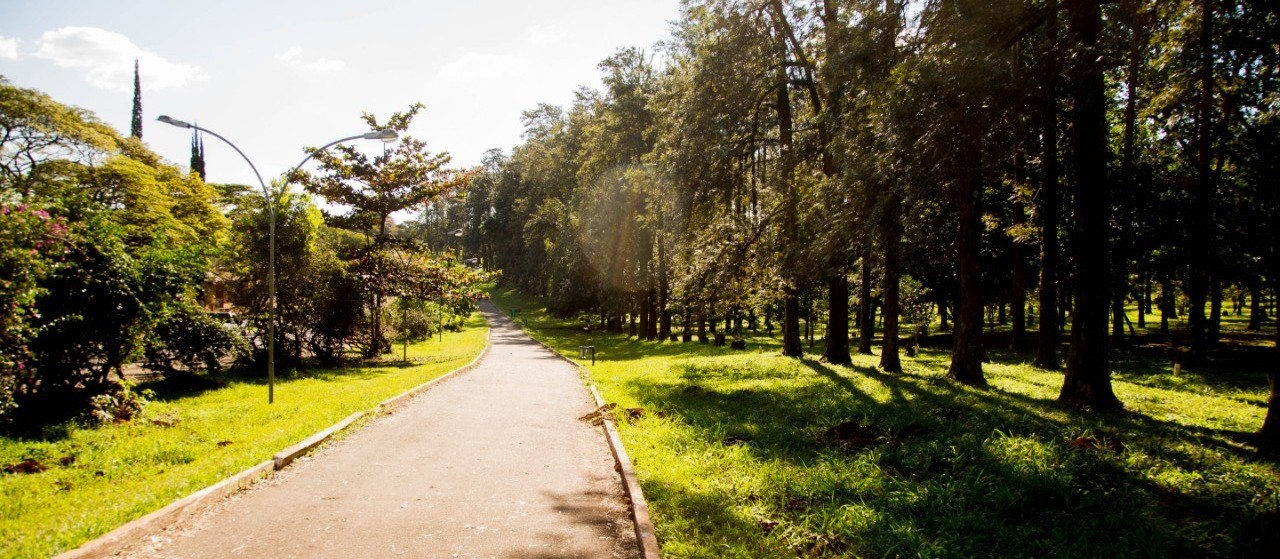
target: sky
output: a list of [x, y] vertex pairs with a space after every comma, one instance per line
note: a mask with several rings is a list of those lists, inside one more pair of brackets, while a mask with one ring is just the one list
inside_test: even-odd
[[[359, 115], [368, 111], [382, 119], [419, 101], [426, 105], [408, 131], [435, 152], [449, 151], [456, 167], [477, 165], [488, 148], [508, 150], [520, 142], [522, 112], [544, 102], [569, 105], [578, 86], [600, 87], [598, 63], [618, 49], [631, 46], [649, 49], [669, 35], [670, 22], [678, 18], [679, 0], [398, 1], [304, 0], [124, 1], [0, 0], [0, 73], [15, 86], [41, 90], [60, 102], [88, 109], [125, 135], [130, 131], [134, 59], [138, 58], [142, 84], [145, 143], [171, 162], [187, 166], [191, 132], [154, 121], [159, 114], [198, 123], [236, 143], [267, 178], [281, 175], [306, 157], [302, 148], [369, 131]], [[208, 181], [256, 184], [251, 171], [229, 147], [205, 137]], [[375, 141], [362, 141], [368, 150], [380, 149]]]

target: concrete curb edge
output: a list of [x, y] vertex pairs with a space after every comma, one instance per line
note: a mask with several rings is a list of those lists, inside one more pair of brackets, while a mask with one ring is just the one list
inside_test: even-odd
[[206, 504], [225, 497], [239, 490], [250, 486], [258, 480], [276, 469], [274, 460], [267, 460], [222, 480], [222, 481], [191, 494], [147, 515], [129, 522], [70, 551], [57, 555], [54, 559], [84, 559], [104, 557], [117, 552], [123, 547], [139, 539], [145, 534], [158, 531], [178, 520], [185, 514]]
[[306, 439], [273, 455], [272, 459], [275, 470], [281, 470], [297, 458], [308, 452], [327, 440], [335, 433], [349, 426], [365, 416], [366, 412], [360, 411], [352, 414], [335, 424], [323, 430], [312, 435]]
[[[260, 463], [232, 475], [214, 484], [171, 503], [164, 507], [118, 527], [71, 550], [56, 555], [53, 559], [94, 559], [109, 556], [141, 538], [144, 534], [157, 532], [179, 520], [185, 513], [251, 486], [259, 479], [274, 471], [279, 470], [365, 416], [368, 412], [363, 411], [354, 413], [335, 424], [273, 455], [272, 459]], [[429, 389], [444, 380], [474, 369], [490, 350], [492, 332], [491, 328], [486, 336], [485, 345], [479, 354], [469, 363], [381, 402], [371, 410], [376, 413], [401, 405], [409, 399]]]
[[481, 360], [486, 357], [491, 348], [492, 329], [486, 337], [485, 345], [479, 354], [469, 363], [438, 377], [385, 400], [378, 404], [378, 410], [398, 407], [413, 397], [433, 387], [437, 384], [453, 377], [469, 371], [478, 366]]
[[[602, 427], [631, 505], [631, 510], [638, 543], [642, 559], [661, 559], [661, 554], [654, 527], [649, 513], [647, 504], [630, 459], [622, 442], [612, 419], [602, 413]], [[533, 336], [528, 337], [560, 359], [575, 367], [591, 394], [598, 409], [605, 404], [592, 379], [588, 369], [557, 351]], [[510, 321], [523, 331], [519, 323], [502, 314], [503, 318]], [[502, 311], [499, 307], [490, 300], [490, 304]]]

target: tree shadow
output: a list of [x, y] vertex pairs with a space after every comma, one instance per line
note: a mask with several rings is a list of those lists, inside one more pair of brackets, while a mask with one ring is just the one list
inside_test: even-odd
[[[709, 449], [733, 447], [752, 461], [802, 471], [854, 470], [859, 473], [818, 493], [803, 487], [774, 487], [775, 494], [758, 496], [762, 502], [745, 503], [733, 495], [697, 491], [687, 484], [649, 482], [645, 488], [652, 500], [680, 510], [680, 517], [713, 519], [713, 525], [726, 524], [725, 532], [749, 534], [758, 549], [774, 549], [786, 539], [786, 548], [804, 556], [897, 555], [1106, 557], [1136, 555], [1173, 556], [1240, 556], [1259, 552], [1258, 538], [1276, 526], [1273, 515], [1249, 506], [1249, 499], [1214, 500], [1163, 488], [1145, 473], [1125, 465], [1126, 447], [1089, 446], [1088, 437], [1115, 437], [1191, 472], [1205, 467], [1166, 439], [1182, 440], [1189, 431], [1200, 444], [1250, 457], [1233, 440], [1237, 434], [1175, 425], [1136, 413], [1099, 416], [993, 386], [979, 389], [963, 386], [937, 375], [885, 373], [869, 367], [839, 367], [805, 359], [801, 364], [813, 376], [795, 375], [794, 369], [743, 368], [696, 363], [674, 365], [676, 379], [639, 376], [624, 381], [625, 388], [644, 405], [688, 428]], [[866, 512], [863, 520], [842, 530], [813, 530], [810, 518], [840, 518], [850, 506]], [[832, 427], [847, 420], [866, 435], [853, 445], [831, 440]], [[772, 520], [761, 524], [743, 519], [744, 511], [761, 511]]]

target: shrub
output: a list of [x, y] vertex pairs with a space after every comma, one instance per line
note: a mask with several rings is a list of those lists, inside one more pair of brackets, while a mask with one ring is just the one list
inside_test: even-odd
[[179, 364], [189, 373], [204, 369], [214, 371], [220, 369], [220, 359], [246, 350], [248, 345], [237, 331], [220, 323], [211, 316], [191, 303], [184, 301], [171, 307], [168, 313], [156, 325], [153, 335], [149, 338], [145, 352], [145, 368], [165, 374], [177, 373]]

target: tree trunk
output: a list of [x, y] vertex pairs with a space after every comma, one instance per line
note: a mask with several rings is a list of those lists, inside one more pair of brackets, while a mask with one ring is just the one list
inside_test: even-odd
[[1055, 370], [1059, 366], [1057, 351], [1059, 336], [1057, 277], [1058, 259], [1058, 219], [1060, 203], [1058, 189], [1058, 134], [1056, 84], [1058, 79], [1057, 44], [1058, 27], [1056, 1], [1049, 14], [1046, 30], [1043, 70], [1044, 77], [1041, 112], [1042, 144], [1042, 182], [1037, 202], [1040, 221], [1041, 255], [1041, 271], [1039, 281], [1039, 292], [1040, 322], [1038, 332], [1037, 356], [1034, 364], [1038, 367]]
[[1174, 312], [1173, 289], [1170, 274], [1166, 271], [1162, 270], [1160, 280], [1161, 293], [1158, 299], [1159, 303], [1161, 318], [1161, 324], [1160, 329], [1162, 334], [1167, 336], [1169, 333], [1169, 324], [1170, 318], [1176, 317]]
[[671, 313], [668, 308], [669, 304], [669, 280], [665, 255], [664, 244], [659, 236], [658, 243], [658, 258], [659, 264], [658, 277], [659, 287], [657, 303], [659, 324], [657, 335], [659, 339], [665, 341], [669, 339], [672, 332], [672, 320]]
[[882, 223], [884, 264], [882, 290], [884, 306], [883, 312], [884, 322], [882, 336], [880, 368], [889, 372], [902, 372], [898, 346], [899, 331], [900, 251], [902, 231], [901, 212], [901, 198], [897, 191], [890, 193], [885, 209]]
[[872, 355], [872, 340], [874, 336], [875, 321], [873, 314], [874, 309], [871, 298], [872, 267], [871, 253], [869, 246], [864, 248], [860, 273], [861, 285], [860, 285], [858, 318], [860, 331], [858, 353], [865, 355]]
[[[1024, 348], [1026, 333], [1026, 273], [1025, 246], [1018, 238], [1012, 238], [1011, 255], [1011, 281], [1010, 306], [1012, 323], [1009, 348], [1013, 351], [1020, 351]], [[1014, 165], [1015, 181], [1021, 189], [1027, 182], [1025, 155], [1025, 135], [1029, 132], [1020, 126], [1020, 135], [1014, 149]], [[1012, 211], [1014, 223], [1023, 227], [1026, 213], [1021, 196], [1014, 196]], [[1017, 67], [1019, 75], [1023, 72], [1020, 62]]]
[[1138, 301], [1138, 328], [1146, 328], [1146, 316], [1149, 312], [1151, 285], [1150, 278], [1145, 268], [1145, 264], [1140, 264], [1141, 270], [1140, 270], [1142, 286]]
[[[1135, 169], [1135, 141], [1137, 113], [1137, 86], [1145, 43], [1140, 11], [1140, 0], [1125, 0], [1122, 4], [1122, 9], [1130, 23], [1131, 30], [1129, 56], [1125, 77], [1127, 95], [1124, 113], [1124, 122], [1121, 164], [1121, 183], [1124, 201], [1135, 200], [1137, 184]], [[1120, 219], [1120, 231], [1116, 248], [1114, 278], [1112, 338], [1117, 345], [1124, 344], [1125, 302], [1127, 290], [1127, 270], [1132, 220], [1123, 214]], [[1131, 204], [1121, 204], [1121, 212], [1131, 211]], [[1139, 301], [1139, 324], [1143, 322], [1141, 301]]]
[[645, 311], [648, 317], [647, 328], [645, 331], [645, 338], [649, 341], [653, 341], [657, 340], [658, 326], [658, 298], [654, 289], [650, 288], [646, 293], [646, 307]]
[[965, 153], [961, 165], [960, 175], [953, 188], [952, 197], [958, 221], [957, 245], [958, 251], [958, 301], [953, 340], [953, 354], [948, 373], [950, 377], [964, 384], [981, 386], [986, 384], [982, 368], [984, 353], [982, 343], [983, 311], [981, 277], [981, 242], [982, 228], [980, 203], [981, 189], [981, 150], [977, 133], [971, 133], [960, 144]]
[[1271, 365], [1273, 370], [1267, 374], [1270, 390], [1267, 413], [1259, 437], [1259, 447], [1266, 452], [1280, 452], [1280, 385], [1280, 371], [1275, 370], [1280, 360], [1280, 320], [1276, 320], [1277, 326], [1275, 330], [1274, 347], [1275, 358]]
[[[1196, 121], [1197, 142], [1196, 179], [1192, 185], [1186, 208], [1188, 223], [1214, 223], [1213, 211], [1210, 205], [1213, 188], [1210, 163], [1212, 154], [1211, 127], [1212, 98], [1214, 85], [1212, 69], [1212, 50], [1213, 0], [1200, 0], [1201, 13], [1199, 82], [1200, 87]], [[1192, 354], [1197, 357], [1205, 357], [1212, 346], [1204, 308], [1208, 297], [1211, 251], [1214, 244], [1212, 227], [1204, 227], [1188, 236], [1188, 254], [1190, 270], [1187, 286], [1189, 305], [1188, 328], [1190, 332]]]
[[1118, 410], [1122, 408], [1111, 387], [1107, 343], [1108, 287], [1108, 251], [1109, 223], [1108, 219], [1107, 138], [1103, 74], [1098, 59], [1097, 44], [1102, 25], [1101, 10], [1096, 3], [1073, 3], [1069, 9], [1068, 31], [1078, 52], [1072, 70], [1072, 136], [1074, 152], [1075, 218], [1073, 246], [1076, 260], [1075, 297], [1066, 374], [1058, 400], [1065, 403], [1087, 406], [1095, 410]]
[[[801, 357], [803, 353], [799, 328], [799, 289], [795, 261], [798, 250], [798, 201], [794, 182], [795, 156], [793, 152], [793, 126], [789, 85], [790, 81], [784, 66], [780, 64], [778, 74], [776, 110], [779, 124], [779, 140], [780, 160], [778, 172], [783, 201], [783, 217], [782, 232], [785, 255], [787, 281], [784, 291], [783, 342], [782, 352], [784, 356]], [[786, 59], [785, 48], [781, 58]]]
[[1261, 280], [1255, 275], [1251, 280], [1249, 285], [1250, 299], [1250, 317], [1248, 329], [1256, 331], [1262, 329], [1262, 324], [1266, 317], [1265, 312], [1262, 307], [1262, 295]]
[[1210, 313], [1207, 333], [1210, 344], [1216, 344], [1220, 339], [1223, 296], [1223, 290], [1220, 278], [1218, 273], [1212, 273], [1210, 283], [1211, 287], [1210, 292]]
[[828, 281], [828, 291], [829, 307], [826, 342], [823, 358], [829, 363], [836, 364], [851, 364], [851, 358], [849, 348], [849, 289], [847, 276], [844, 270], [834, 265]]
[[[1267, 377], [1270, 389], [1266, 414], [1263, 425], [1259, 434], [1259, 448], [1267, 453], [1274, 453], [1280, 450], [1280, 385], [1280, 374], [1273, 372], [1268, 372]], [[1277, 355], [1277, 361], [1280, 362], [1280, 355]], [[1279, 338], [1276, 344], [1280, 344]]]

